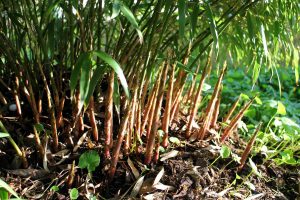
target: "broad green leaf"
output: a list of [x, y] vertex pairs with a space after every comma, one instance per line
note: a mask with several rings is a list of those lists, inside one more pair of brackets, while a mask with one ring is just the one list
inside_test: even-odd
[[282, 102], [278, 101], [277, 114], [286, 115], [286, 109], [284, 105], [283, 106]]
[[264, 53], [267, 58], [269, 54], [268, 49], [267, 42], [265, 34], [265, 30], [263, 24], [261, 24], [261, 28], [260, 29], [262, 41], [264, 49]]
[[300, 84], [299, 83], [299, 52], [294, 46], [293, 51], [293, 55], [292, 66], [294, 67], [295, 75], [296, 85]]
[[0, 199], [3, 200], [8, 200], [8, 196], [9, 196], [7, 191], [3, 188], [0, 188]]
[[100, 163], [100, 158], [98, 154], [95, 150], [91, 150], [86, 152], [85, 152], [80, 156], [79, 161], [79, 165], [78, 163], [79, 168], [84, 169], [82, 168], [87, 168], [89, 173], [92, 173], [95, 169]]
[[185, 12], [186, 6], [185, 2], [187, 1], [183, 0], [178, 0], [178, 5], [179, 21], [179, 36], [182, 40], [184, 38], [185, 28]]
[[80, 98], [79, 109], [80, 111], [82, 107], [87, 100], [87, 96], [89, 92], [90, 80], [90, 75], [92, 68], [92, 62], [90, 56], [88, 56], [84, 61], [82, 64], [81, 70], [80, 81]]
[[250, 12], [250, 10], [247, 14], [247, 27], [249, 36], [251, 43], [255, 43], [254, 34], [254, 28], [253, 24], [252, 15]]
[[5, 182], [1, 179], [0, 180], [0, 188], [3, 188], [14, 196], [18, 199], [20, 199], [20, 198], [14, 190]]
[[75, 200], [79, 197], [79, 193], [77, 189], [76, 188], [72, 188], [74, 189], [71, 189], [70, 194], [70, 198], [71, 200]]
[[81, 70], [81, 68], [85, 60], [89, 59], [89, 53], [84, 53], [80, 55], [75, 65], [73, 71], [72, 69], [70, 80], [70, 84], [71, 96], [73, 96], [74, 91], [77, 85], [77, 82], [79, 78]]
[[228, 158], [229, 157], [231, 153], [231, 149], [227, 146], [226, 145], [222, 145], [220, 152], [220, 156], [223, 158]]
[[143, 37], [142, 33], [139, 28], [138, 25], [138, 24], [133, 14], [128, 7], [123, 4], [121, 4], [120, 8], [122, 13], [127, 19], [136, 30], [139, 37], [140, 43], [144, 42], [143, 41]]
[[209, 24], [210, 26], [210, 30], [213, 37], [214, 43], [214, 52], [216, 56], [216, 58], [218, 57], [219, 47], [219, 42], [217, 26], [215, 21], [213, 13], [209, 4], [210, 3], [206, 3], [205, 5], [206, 11], [207, 12], [205, 12], [208, 19]]
[[120, 82], [122, 86], [127, 97], [130, 98], [130, 94], [128, 89], [128, 85], [126, 81], [126, 79], [123, 73], [123, 71], [117, 62], [111, 57], [107, 54], [101, 51], [93, 51], [94, 56], [95, 55], [105, 62], [110, 66], [112, 67], [115, 72], [118, 76], [120, 80]]
[[192, 38], [195, 35], [196, 31], [197, 22], [198, 16], [200, 11], [199, 6], [196, 2], [193, 9], [193, 10], [190, 16], [191, 24], [191, 28]]
[[0, 133], [0, 138], [10, 137], [10, 134], [9, 133], [1, 132]]
[[252, 82], [254, 86], [255, 84], [256, 83], [259, 76], [261, 67], [259, 63], [255, 62], [254, 65], [253, 69]]

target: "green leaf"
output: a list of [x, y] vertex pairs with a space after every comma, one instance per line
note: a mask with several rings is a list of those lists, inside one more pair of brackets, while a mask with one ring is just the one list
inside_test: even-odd
[[172, 143], [179, 145], [180, 144], [180, 140], [176, 137], [169, 137], [169, 141]]
[[185, 6], [186, 8], [185, 2], [187, 1], [183, 0], [179, 0], [178, 2], [178, 6], [179, 20], [179, 36], [180, 38], [184, 38], [185, 28], [185, 8], [186, 10]]
[[50, 190], [51, 191], [58, 192], [59, 191], [59, 187], [56, 185], [55, 185], [51, 187]]
[[222, 145], [220, 152], [221, 157], [224, 159], [224, 158], [228, 158], [229, 157], [231, 153], [231, 149], [227, 146], [226, 145]]
[[95, 55], [108, 64], [108, 65], [112, 67], [115, 72], [118, 76], [120, 80], [120, 82], [124, 90], [127, 97], [130, 98], [130, 94], [128, 89], [128, 85], [126, 81], [126, 79], [121, 68], [117, 62], [111, 57], [107, 54], [101, 51], [93, 51], [94, 56]]
[[219, 50], [219, 45], [218, 32], [217, 27], [214, 17], [213, 13], [209, 4], [210, 3], [206, 3], [205, 5], [206, 11], [205, 13], [208, 19], [208, 20], [210, 26], [210, 30], [214, 41], [214, 52], [216, 56], [217, 59]]
[[92, 68], [92, 62], [90, 56], [89, 56], [83, 61], [81, 69], [80, 82], [80, 96], [79, 111], [80, 111], [82, 107], [87, 100], [87, 96], [89, 92], [90, 80], [90, 75]]
[[35, 124], [34, 126], [38, 133], [39, 132], [43, 132], [44, 130], [44, 126], [40, 123]]
[[85, 152], [80, 156], [79, 161], [79, 165], [78, 163], [79, 168], [84, 169], [82, 168], [87, 168], [89, 173], [92, 173], [95, 169], [100, 163], [100, 158], [98, 154], [95, 150], [91, 150], [86, 152]]
[[9, 133], [1, 132], [0, 133], [0, 138], [10, 137], [10, 134]]
[[1, 200], [5, 200], [8, 199], [8, 193], [4, 188], [0, 188], [0, 198]]
[[197, 21], [198, 17], [200, 11], [199, 6], [196, 2], [190, 17], [191, 21], [191, 30], [192, 36], [194, 36], [196, 32]]
[[265, 30], [263, 24], [261, 24], [261, 29], [260, 29], [262, 41], [263, 42], [264, 52], [264, 53], [267, 58], [269, 54], [268, 51], [267, 42], [265, 34]]
[[283, 106], [282, 102], [278, 101], [277, 112], [277, 114], [286, 115], [286, 109], [284, 105]]
[[294, 46], [293, 51], [293, 56], [292, 65], [294, 68], [295, 75], [296, 85], [300, 84], [299, 83], [299, 52]]
[[112, 8], [112, 14], [110, 18], [110, 20], [111, 20], [118, 16], [120, 12], [120, 1], [118, 0], [114, 0]]
[[123, 4], [120, 7], [121, 11], [123, 14], [131, 24], [136, 30], [139, 37], [140, 43], [144, 42], [143, 41], [143, 37], [142, 33], [139, 28], [138, 25], [138, 24], [133, 14], [128, 7]]
[[18, 199], [20, 199], [20, 198], [14, 190], [5, 182], [1, 179], [0, 180], [0, 188], [3, 188], [14, 196]]
[[71, 188], [70, 195], [71, 200], [75, 200], [79, 197], [79, 193], [77, 189], [75, 188], [73, 188], [72, 190]]
[[89, 59], [89, 53], [82, 53], [79, 57], [75, 65], [73, 71], [72, 69], [70, 80], [70, 84], [71, 96], [73, 96], [74, 91], [77, 85], [77, 81], [78, 81], [81, 70], [81, 68], [84, 62], [86, 62], [87, 59]]

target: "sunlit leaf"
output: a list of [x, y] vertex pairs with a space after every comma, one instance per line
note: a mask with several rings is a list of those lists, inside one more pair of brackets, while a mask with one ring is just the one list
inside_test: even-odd
[[144, 42], [143, 41], [143, 37], [142, 33], [139, 28], [138, 25], [138, 24], [133, 14], [128, 7], [123, 4], [120, 7], [122, 13], [127, 19], [136, 30], [140, 40], [140, 43]]
[[75, 200], [79, 197], [79, 193], [77, 189], [75, 188], [74, 188], [70, 190], [70, 198], [71, 200]]
[[96, 151], [95, 150], [92, 150], [85, 152], [81, 155], [79, 159], [79, 163], [78, 166], [83, 169], [83, 168], [87, 168], [89, 173], [91, 173], [96, 170], [95, 169], [100, 163], [100, 157]]
[[226, 145], [222, 145], [220, 152], [220, 156], [223, 158], [228, 158], [229, 157], [231, 153], [231, 149], [227, 146]]
[[20, 199], [20, 198], [14, 190], [5, 182], [1, 179], [0, 180], [0, 188], [3, 188], [14, 196], [18, 199]]
[[286, 115], [286, 109], [284, 105], [283, 106], [282, 102], [278, 101], [277, 114]]
[[10, 134], [9, 133], [1, 132], [0, 133], [0, 138], [10, 137]]
[[206, 3], [205, 5], [206, 11], [207, 12], [205, 12], [208, 19], [209, 24], [210, 26], [210, 30], [213, 37], [214, 43], [214, 52], [216, 56], [216, 58], [218, 57], [219, 47], [219, 40], [217, 27], [214, 17], [213, 13], [209, 4], [210, 3]]

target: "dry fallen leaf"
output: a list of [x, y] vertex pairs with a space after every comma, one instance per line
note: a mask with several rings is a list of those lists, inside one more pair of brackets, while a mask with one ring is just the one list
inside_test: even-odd
[[161, 157], [160, 161], [164, 161], [170, 158], [175, 157], [178, 155], [179, 151], [175, 150], [173, 150], [169, 152], [161, 155]]
[[138, 171], [129, 157], [128, 156], [127, 162], [132, 171], [132, 172], [136, 179], [138, 179], [138, 178], [140, 175], [139, 171]]

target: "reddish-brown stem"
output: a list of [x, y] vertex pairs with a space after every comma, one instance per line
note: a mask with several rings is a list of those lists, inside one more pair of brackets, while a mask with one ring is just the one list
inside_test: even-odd
[[113, 152], [110, 169], [109, 172], [109, 176], [112, 181], [112, 179], [115, 173], [117, 164], [119, 157], [119, 155], [123, 140], [126, 133], [126, 130], [128, 122], [130, 109], [130, 104], [128, 104], [124, 114], [124, 116], [122, 119], [121, 124], [118, 135], [117, 142], [114, 146], [115, 146]]
[[39, 135], [35, 127], [36, 126], [33, 126], [34, 136], [35, 134], [35, 139], [36, 147], [39, 153], [40, 158], [43, 158], [44, 156], [44, 152], [45, 154], [43, 146], [41, 143]]
[[224, 123], [228, 123], [229, 120], [236, 108], [238, 104], [241, 97], [241, 94], [236, 101], [234, 103], [230, 109], [228, 113], [224, 118], [223, 121]]
[[[216, 100], [215, 108], [213, 113], [211, 122], [210, 127], [211, 128], [216, 128], [217, 126], [217, 121], [219, 113], [221, 98], [221, 90], [218, 95], [217, 102]], [[219, 89], [222, 90], [222, 89], [223, 88]]]
[[16, 75], [15, 79], [15, 83], [14, 96], [16, 105], [17, 111], [18, 116], [21, 116], [22, 114], [21, 106], [19, 96], [19, 79]]
[[251, 150], [253, 145], [255, 142], [256, 137], [262, 125], [262, 123], [260, 122], [255, 131], [255, 132], [248, 143], [242, 155], [239, 167], [238, 166], [238, 170], [241, 170], [242, 169], [249, 154]]
[[64, 94], [60, 100], [59, 105], [59, 106], [57, 110], [57, 117], [56, 121], [57, 125], [57, 128], [61, 128], [59, 127], [63, 126], [63, 110], [65, 101], [65, 97]]
[[91, 96], [89, 104], [89, 118], [92, 129], [93, 140], [94, 139], [96, 141], [98, 141], [98, 130], [96, 121], [95, 117], [94, 106], [94, 98], [95, 97]]
[[198, 139], [199, 139], [203, 140], [207, 132], [210, 127], [213, 114], [216, 102], [221, 88], [221, 83], [224, 75], [227, 68], [226, 62], [225, 62], [222, 70], [219, 77], [214, 89], [211, 99], [207, 107], [205, 114], [205, 118], [202, 126], [198, 134]]
[[2, 94], [0, 90], [0, 100], [2, 104], [6, 105], [7, 103], [7, 101], [3, 94]]
[[168, 145], [168, 132], [170, 121], [170, 116], [172, 101], [173, 89], [174, 83], [173, 85], [175, 70], [175, 64], [173, 64], [172, 67], [169, 80], [168, 92], [166, 98], [166, 104], [163, 118], [162, 123], [162, 130], [164, 131], [164, 135], [162, 141], [162, 145], [163, 147], [167, 147]]
[[146, 151], [145, 160], [145, 164], [149, 164], [151, 162], [153, 153], [153, 149], [155, 142], [155, 137], [157, 133], [158, 125], [158, 121], [160, 117], [160, 113], [162, 101], [163, 97], [164, 89], [165, 84], [168, 70], [168, 64], [166, 64], [165, 68], [163, 71], [163, 78], [160, 84], [157, 97], [157, 102], [155, 106], [154, 116], [150, 134], [149, 137], [149, 139], [147, 141]]
[[207, 67], [210, 62], [210, 58], [209, 56], [205, 67], [203, 70], [200, 81], [197, 91], [197, 92], [191, 105], [189, 113], [190, 115], [188, 116], [190, 116], [186, 131], [186, 138], [189, 138], [192, 128], [192, 124], [196, 116], [198, 108], [198, 104], [199, 104], [201, 100], [201, 96], [202, 90], [206, 77], [207, 77], [206, 70]]
[[255, 97], [252, 99], [246, 104], [245, 105], [236, 116], [232, 119], [230, 123], [225, 129], [223, 132], [223, 134], [220, 140], [221, 143], [223, 143], [227, 137], [231, 134], [232, 131], [236, 126], [238, 122], [243, 116], [245, 112], [250, 106], [254, 100], [255, 98]]
[[109, 82], [106, 100], [106, 105], [105, 120], [104, 124], [105, 140], [105, 157], [108, 158], [110, 157], [110, 147], [112, 142], [113, 126], [113, 101], [114, 83], [114, 72], [112, 71], [109, 76]]

